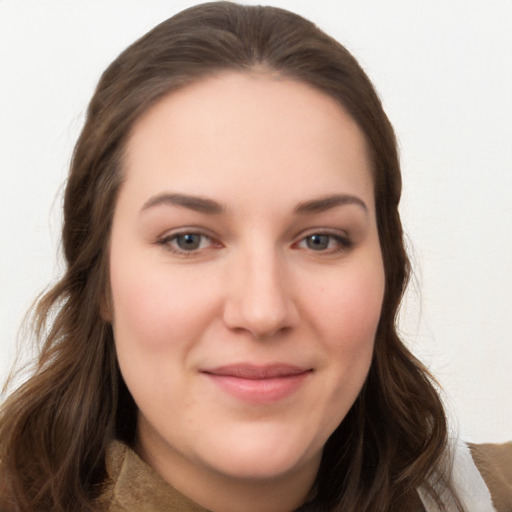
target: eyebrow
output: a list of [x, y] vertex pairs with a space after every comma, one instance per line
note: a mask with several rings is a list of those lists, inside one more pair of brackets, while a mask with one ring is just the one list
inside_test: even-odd
[[335, 194], [299, 203], [294, 210], [294, 213], [299, 214], [317, 213], [325, 211], [338, 206], [349, 205], [356, 205], [362, 208], [367, 215], [368, 211], [368, 208], [365, 202], [361, 199], [359, 197], [347, 194]]
[[163, 193], [150, 197], [144, 204], [141, 209], [141, 212], [153, 207], [162, 205], [181, 206], [201, 213], [212, 214], [221, 214], [226, 210], [222, 205], [211, 199], [197, 196], [193, 196], [175, 193]]
[[[212, 214], [220, 214], [225, 212], [225, 207], [219, 203], [211, 199], [202, 197], [175, 193], [162, 193], [151, 197], [142, 205], [141, 212], [153, 207], [162, 205], [179, 206], [187, 208], [201, 213]], [[352, 204], [360, 207], [368, 214], [368, 207], [359, 197], [347, 194], [335, 194], [299, 203], [294, 209], [295, 214], [319, 213], [335, 207]]]

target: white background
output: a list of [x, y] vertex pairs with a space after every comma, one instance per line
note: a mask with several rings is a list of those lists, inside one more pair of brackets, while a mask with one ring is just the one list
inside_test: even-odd
[[[402, 317], [402, 328], [405, 340], [433, 371], [445, 389], [449, 407], [457, 418], [464, 439], [476, 441], [501, 441], [512, 438], [512, 0], [317, 0], [313, 1], [281, 0], [272, 3], [303, 14], [346, 45], [356, 55], [376, 85], [399, 138], [404, 176], [403, 218], [410, 242], [415, 274]], [[37, 294], [58, 276], [61, 192], [73, 146], [82, 124], [84, 111], [100, 73], [127, 45], [159, 22], [195, 2], [164, 0], [0, 0], [0, 380], [5, 380], [16, 350], [16, 334], [24, 313]]]

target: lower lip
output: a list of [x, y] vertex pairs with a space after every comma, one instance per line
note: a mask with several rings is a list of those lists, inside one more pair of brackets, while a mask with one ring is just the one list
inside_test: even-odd
[[239, 399], [256, 404], [266, 404], [280, 401], [288, 397], [296, 392], [312, 372], [308, 371], [302, 373], [277, 377], [260, 379], [249, 379], [232, 376], [203, 373], [207, 377], [224, 391], [233, 396]]

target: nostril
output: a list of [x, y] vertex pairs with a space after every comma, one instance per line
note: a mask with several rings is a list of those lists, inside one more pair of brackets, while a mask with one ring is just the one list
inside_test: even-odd
[[278, 334], [284, 334], [284, 333], [289, 331], [291, 329], [288, 327], [281, 327], [265, 333], [253, 333], [254, 338], [259, 341], [265, 341], [276, 336]]
[[244, 331], [250, 334], [254, 339], [263, 341], [273, 338], [278, 335], [282, 335], [290, 331], [296, 322], [296, 315], [292, 304], [282, 305], [279, 308], [275, 307], [262, 309], [250, 304], [243, 304], [237, 301], [227, 304], [224, 313], [224, 320], [226, 325], [231, 329], [241, 333]]

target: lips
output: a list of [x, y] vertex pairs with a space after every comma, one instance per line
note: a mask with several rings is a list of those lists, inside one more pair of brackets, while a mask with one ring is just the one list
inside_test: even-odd
[[279, 364], [264, 365], [240, 364], [223, 366], [204, 370], [200, 372], [224, 392], [238, 399], [256, 404], [262, 404], [275, 402], [283, 400], [298, 391], [312, 373], [312, 369], [293, 365], [277, 363]]

